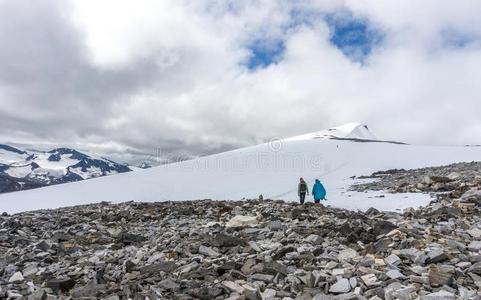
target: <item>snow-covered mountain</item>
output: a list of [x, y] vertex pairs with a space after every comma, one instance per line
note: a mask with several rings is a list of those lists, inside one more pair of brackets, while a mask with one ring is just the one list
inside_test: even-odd
[[323, 130], [306, 134], [293, 137], [285, 139], [285, 141], [303, 140], [310, 139], [343, 139], [348, 140], [371, 141], [378, 141], [377, 137], [370, 132], [367, 125], [363, 125], [358, 123], [352, 122], [344, 125]]
[[317, 178], [321, 179], [328, 192], [328, 204], [338, 207], [363, 210], [373, 206], [381, 210], [390, 210], [422, 205], [430, 201], [429, 194], [392, 194], [382, 198], [382, 192], [361, 193], [350, 191], [349, 186], [360, 181], [351, 176], [367, 175], [376, 171], [398, 168], [406, 169], [449, 164], [455, 162], [481, 160], [481, 148], [455, 146], [449, 147], [409, 145], [391, 142], [384, 142], [376, 138], [364, 124], [348, 124], [343, 126], [273, 142], [157, 167], [84, 181], [0, 195], [0, 211], [15, 212], [45, 208], [51, 208], [105, 201], [120, 202], [133, 200], [138, 201], [177, 201], [209, 198], [214, 199], [229, 199], [256, 198], [261, 194], [266, 198], [297, 201], [297, 182], [302, 175], [310, 185]]
[[104, 158], [85, 154], [73, 149], [65, 148], [59, 148], [48, 151], [22, 150], [8, 145], [0, 144], [0, 193], [16, 191], [46, 186], [55, 184], [78, 181], [103, 176], [131, 171], [128, 166], [114, 162]]

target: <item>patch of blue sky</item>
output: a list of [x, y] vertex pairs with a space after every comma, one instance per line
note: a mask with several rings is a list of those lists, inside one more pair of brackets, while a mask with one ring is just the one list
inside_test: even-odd
[[248, 46], [251, 54], [248, 60], [246, 65], [249, 70], [256, 70], [260, 68], [264, 68], [272, 64], [274, 64], [280, 61], [284, 52], [285, 48], [285, 44], [282, 40], [268, 41], [256, 40]]
[[[365, 19], [355, 17], [350, 13], [345, 11], [331, 14], [298, 10], [293, 10], [291, 13], [291, 22], [284, 27], [282, 31], [286, 32], [300, 26], [315, 26], [316, 22], [322, 21], [328, 24], [330, 31], [330, 36], [329, 41], [347, 57], [353, 61], [358, 62], [363, 64], [372, 52], [374, 48], [381, 44], [384, 36], [380, 30], [375, 28]], [[247, 49], [251, 52], [246, 66], [249, 70], [253, 71], [267, 67], [272, 64], [278, 63], [282, 58], [285, 48], [285, 44], [282, 39], [270, 40], [269, 36], [264, 40], [258, 39], [248, 45]]]
[[352, 60], [357, 62], [364, 63], [366, 59], [371, 53], [376, 46], [380, 45], [383, 39], [383, 34], [380, 30], [374, 29], [367, 20], [356, 18], [349, 14], [342, 14], [341, 16], [333, 15], [326, 15], [325, 19], [330, 29], [330, 42], [342, 52], [346, 56]]

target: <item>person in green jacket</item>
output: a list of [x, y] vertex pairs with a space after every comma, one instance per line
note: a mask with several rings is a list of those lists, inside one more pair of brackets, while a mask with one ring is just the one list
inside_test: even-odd
[[307, 183], [306, 183], [302, 177], [301, 176], [298, 186], [298, 195], [300, 199], [300, 204], [304, 204], [306, 194], [309, 195], [309, 191]]

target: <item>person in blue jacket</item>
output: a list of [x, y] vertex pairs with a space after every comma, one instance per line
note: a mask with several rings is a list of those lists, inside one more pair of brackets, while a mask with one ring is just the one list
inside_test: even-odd
[[320, 203], [320, 200], [326, 200], [326, 191], [324, 187], [320, 181], [318, 180], [320, 179], [316, 179], [314, 185], [312, 189], [312, 193], [314, 200], [315, 203]]

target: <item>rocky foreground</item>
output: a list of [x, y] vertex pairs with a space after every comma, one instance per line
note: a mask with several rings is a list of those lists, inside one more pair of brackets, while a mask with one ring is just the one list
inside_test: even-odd
[[[417, 210], [409, 209], [402, 214], [381, 212], [374, 209], [361, 213], [310, 204], [302, 206], [281, 201], [259, 200], [236, 202], [207, 200], [191, 202], [100, 204], [0, 216], [0, 298], [49, 299], [182, 299], [382, 299], [481, 299], [481, 190], [481, 182], [474, 176], [465, 176], [458, 172], [459, 176], [442, 184], [456, 187], [435, 195], [439, 197], [428, 206]], [[404, 186], [422, 189], [417, 184], [422, 181], [426, 192], [430, 192], [439, 179], [421, 176]], [[383, 175], [381, 181], [390, 182], [389, 176], [401, 176], [395, 172]]]

